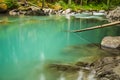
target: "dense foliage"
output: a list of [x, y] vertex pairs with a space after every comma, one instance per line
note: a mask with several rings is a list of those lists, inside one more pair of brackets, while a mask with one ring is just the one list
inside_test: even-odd
[[40, 2], [44, 2], [52, 4], [55, 6], [55, 5], [59, 5], [62, 6], [63, 9], [69, 8], [76, 9], [80, 9], [87, 10], [85, 9], [90, 10], [94, 10], [107, 9], [117, 6], [119, 6], [120, 4], [120, 0], [34, 0], [34, 2], [38, 2], [38, 1]]
[[82, 10], [95, 10], [106, 9], [106, 10], [116, 6], [120, 5], [120, 0], [0, 0], [0, 4], [4, 2], [7, 6], [8, 9], [12, 9], [17, 7], [17, 5], [18, 7], [17, 2], [30, 2], [41, 7], [48, 7], [56, 9], [61, 9], [62, 8], [63, 9], [70, 8], [74, 10], [79, 10], [77, 9]]

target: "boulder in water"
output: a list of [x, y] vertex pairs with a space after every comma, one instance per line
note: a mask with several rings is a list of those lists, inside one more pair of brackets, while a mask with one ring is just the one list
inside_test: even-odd
[[101, 43], [101, 46], [111, 48], [120, 48], [120, 36], [114, 36], [116, 37], [108, 36], [106, 37], [104, 37]]

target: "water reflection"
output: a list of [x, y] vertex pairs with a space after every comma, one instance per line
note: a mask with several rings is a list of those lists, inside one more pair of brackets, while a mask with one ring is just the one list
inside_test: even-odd
[[69, 41], [70, 43], [69, 39], [70, 41], [70, 31], [69, 33], [70, 29], [70, 25], [71, 21], [70, 23], [71, 19], [70, 21], [70, 15], [66, 15], [66, 17], [68, 21], [68, 27], [67, 32], [68, 30], [67, 35], [67, 43], [69, 46]]
[[40, 75], [40, 79], [38, 80], [46, 80], [45, 77], [45, 75], [41, 73]]

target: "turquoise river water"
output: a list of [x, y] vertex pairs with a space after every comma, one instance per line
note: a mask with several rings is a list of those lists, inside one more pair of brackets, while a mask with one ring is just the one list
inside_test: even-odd
[[[13, 16], [0, 16], [0, 20], [4, 20], [0, 24], [0, 80], [66, 80], [68, 79], [60, 78], [61, 75], [57, 74], [46, 69], [45, 65], [46, 66], [52, 63], [70, 63], [75, 62], [81, 60], [81, 61], [88, 57], [102, 55], [102, 52], [105, 53], [97, 47], [95, 44], [99, 44], [102, 38], [105, 36], [110, 35], [108, 36], [120, 35], [120, 27], [110, 27], [102, 29], [98, 29], [79, 33], [71, 33], [66, 31], [81, 29], [102, 24], [108, 22], [104, 19], [82, 19], [73, 17], [57, 16], [19, 16], [21, 17]], [[94, 46], [95, 47], [87, 46], [88, 44], [93, 44]], [[76, 80], [78, 79], [73, 79]]]

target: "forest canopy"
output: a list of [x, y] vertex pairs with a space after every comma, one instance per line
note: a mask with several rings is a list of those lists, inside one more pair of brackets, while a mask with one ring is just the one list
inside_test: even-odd
[[120, 0], [0, 0], [0, 8], [2, 8], [7, 9], [5, 8], [11, 9], [16, 8], [18, 6], [17, 3], [18, 2], [30, 2], [34, 4], [39, 6], [40, 7], [47, 7], [55, 9], [61, 9], [59, 8], [65, 9], [70, 8], [74, 10], [79, 10], [77, 9], [84, 10], [99, 10], [103, 9], [107, 10], [116, 6], [119, 6], [120, 4]]

